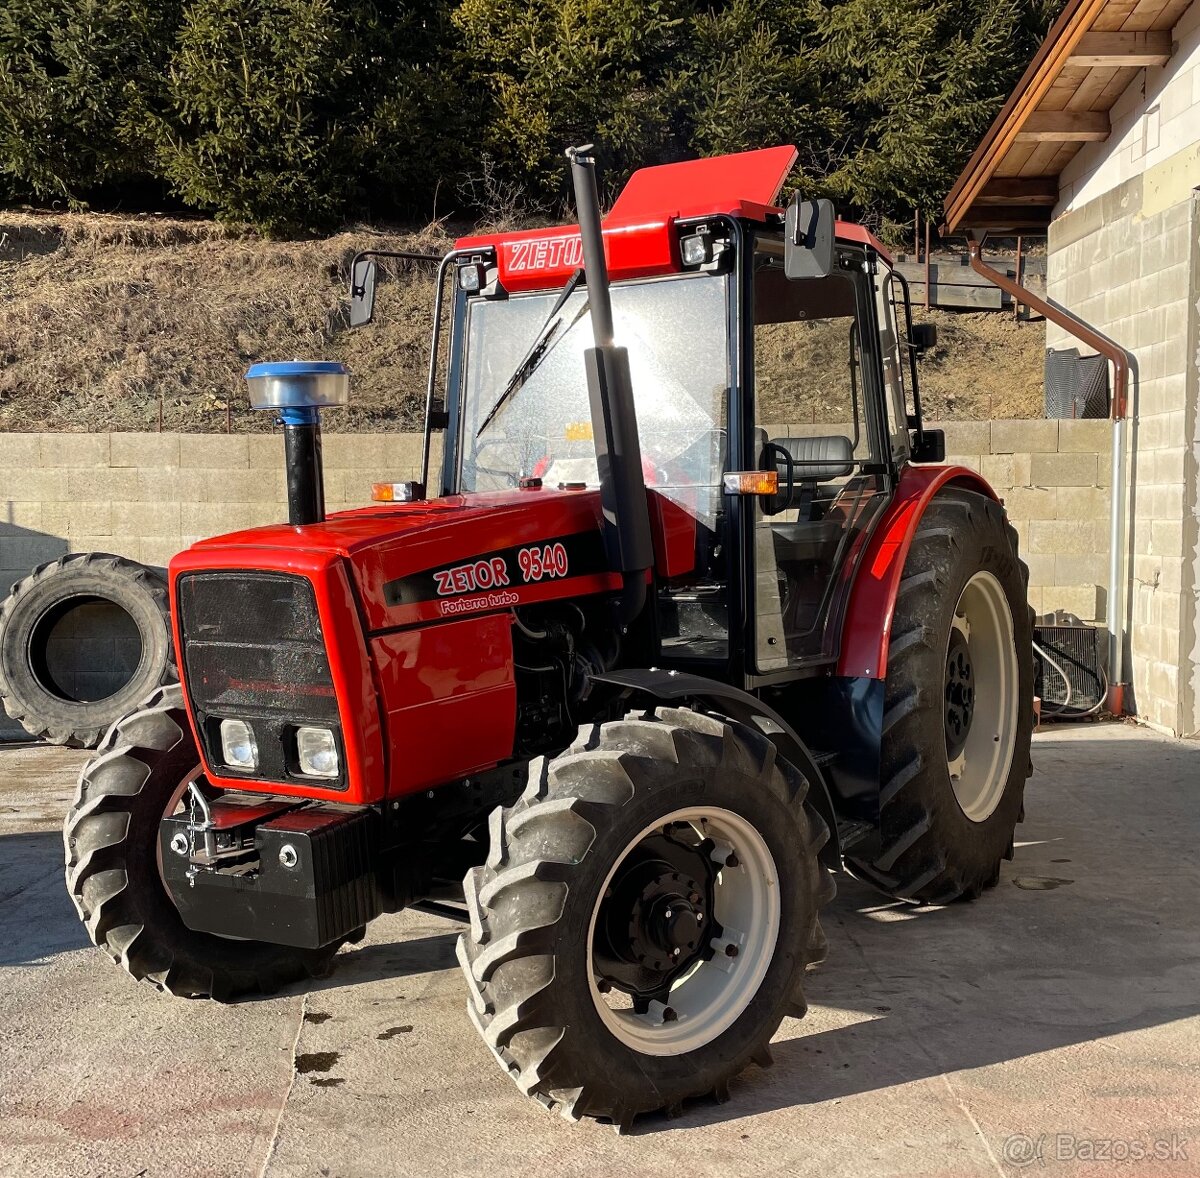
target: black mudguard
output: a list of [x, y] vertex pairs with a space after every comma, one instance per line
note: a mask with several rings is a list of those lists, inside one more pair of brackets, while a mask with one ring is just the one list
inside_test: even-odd
[[649, 668], [616, 670], [593, 676], [593, 680], [618, 687], [628, 694], [641, 694], [662, 701], [696, 700], [737, 721], [761, 732], [774, 743], [780, 755], [802, 772], [810, 784], [810, 801], [829, 827], [830, 837], [820, 853], [821, 862], [832, 870], [841, 870], [842, 852], [838, 830], [838, 816], [834, 808], [825, 774], [793, 727], [774, 709], [752, 694], [722, 682], [686, 672]]

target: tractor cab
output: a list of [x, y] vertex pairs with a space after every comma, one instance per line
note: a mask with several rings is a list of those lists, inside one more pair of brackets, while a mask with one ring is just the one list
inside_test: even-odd
[[[937, 437], [922, 428], [915, 358], [930, 336], [913, 330], [906, 285], [881, 244], [865, 228], [836, 221], [830, 202], [795, 202], [787, 212], [773, 204], [797, 153], [786, 146], [647, 169], [634, 175], [602, 225], [615, 337], [628, 354], [642, 473], [649, 495], [656, 578], [650, 657], [658, 665], [693, 669], [750, 687], [825, 671], [839, 659], [841, 622], [864, 544], [907, 462], [941, 459]], [[425, 475], [442, 496], [525, 487], [596, 489], [601, 485], [584, 353], [591, 346], [590, 299], [578, 229], [563, 227], [461, 239], [443, 267], [454, 278], [441, 469]], [[678, 214], [664, 214], [664, 193], [689, 194]], [[366, 257], [355, 286], [366, 295]]]

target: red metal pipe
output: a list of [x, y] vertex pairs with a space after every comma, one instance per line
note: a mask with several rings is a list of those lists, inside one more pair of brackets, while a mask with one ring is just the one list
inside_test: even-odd
[[982, 257], [982, 251], [988, 235], [985, 231], [978, 239], [973, 231], [967, 230], [965, 234], [968, 244], [972, 269], [1022, 303], [1062, 328], [1088, 347], [1102, 355], [1113, 364], [1114, 374], [1111, 419], [1115, 421], [1125, 418], [1127, 412], [1128, 358], [1125, 350], [1070, 313], [1040, 298], [1014, 280], [985, 263]]
[[1123, 349], [1068, 312], [1040, 298], [983, 261], [982, 250], [987, 238], [986, 231], [977, 239], [972, 230], [966, 232], [972, 269], [1060, 327], [1113, 364], [1114, 378], [1111, 414], [1113, 433], [1110, 521], [1110, 562], [1107, 607], [1109, 638], [1109, 665], [1110, 681], [1106, 703], [1110, 713], [1119, 717], [1125, 710], [1124, 648], [1126, 575], [1125, 571], [1126, 425], [1129, 357]]

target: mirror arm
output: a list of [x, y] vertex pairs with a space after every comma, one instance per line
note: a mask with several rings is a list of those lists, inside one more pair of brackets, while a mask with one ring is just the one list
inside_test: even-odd
[[442, 259], [440, 255], [409, 251], [389, 251], [372, 249], [357, 252], [353, 257], [350, 265], [351, 287], [351, 297], [362, 296], [365, 292], [364, 288], [355, 285], [354, 276], [359, 262], [368, 258], [387, 258], [418, 262], [440, 263]]
[[913, 326], [909, 285], [904, 275], [898, 270], [891, 270], [891, 279], [899, 281], [903, 294], [903, 302], [905, 318], [905, 327], [904, 342], [908, 354], [911, 379], [916, 438], [916, 447], [920, 449], [924, 442], [923, 417], [920, 398], [919, 383], [915, 351], [911, 343]]

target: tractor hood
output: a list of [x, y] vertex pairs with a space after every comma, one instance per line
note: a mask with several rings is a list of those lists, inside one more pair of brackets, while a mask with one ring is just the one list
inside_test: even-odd
[[621, 578], [607, 570], [602, 534], [600, 500], [596, 490], [531, 489], [444, 497], [426, 502], [374, 506], [332, 515], [322, 523], [302, 526], [272, 525], [203, 540], [171, 561], [172, 578], [185, 571], [254, 569], [323, 578], [337, 565], [347, 565], [370, 633], [421, 622], [621, 588]]

